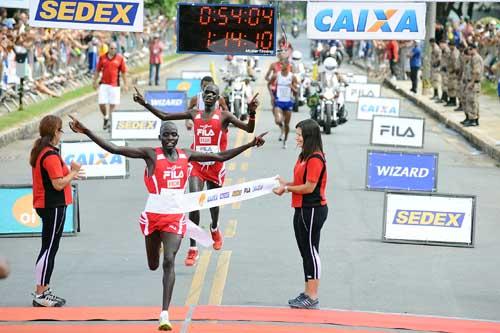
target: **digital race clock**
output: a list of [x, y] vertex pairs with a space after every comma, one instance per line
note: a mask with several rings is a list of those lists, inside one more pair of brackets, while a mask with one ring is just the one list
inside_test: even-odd
[[177, 30], [177, 53], [198, 53], [221, 54], [249, 55], [262, 56], [275, 55], [277, 11], [275, 7], [266, 5], [192, 4], [180, 3], [178, 7]]

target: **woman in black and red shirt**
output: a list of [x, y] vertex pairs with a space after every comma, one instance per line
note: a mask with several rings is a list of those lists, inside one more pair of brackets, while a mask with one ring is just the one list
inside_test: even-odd
[[320, 126], [313, 120], [309, 119], [299, 122], [296, 126], [296, 145], [302, 149], [294, 168], [294, 175], [293, 182], [287, 182], [280, 178], [280, 187], [274, 190], [276, 194], [281, 195], [286, 192], [292, 192], [292, 206], [295, 210], [294, 219], [294, 229], [297, 242], [303, 261], [305, 281], [305, 291], [293, 299], [289, 300], [289, 304], [292, 308], [313, 309], [319, 308], [318, 288], [321, 271], [321, 264], [319, 252], [320, 231], [327, 218], [328, 210], [325, 192], [327, 181], [327, 170], [322, 143]]
[[65, 300], [52, 294], [49, 284], [54, 267], [55, 258], [63, 231], [67, 206], [72, 203], [71, 181], [78, 177], [81, 166], [75, 162], [71, 163], [70, 171], [59, 155], [59, 149], [56, 147], [59, 143], [63, 132], [62, 127], [62, 119], [56, 116], [50, 115], [42, 119], [39, 126], [40, 137], [36, 140], [30, 155], [30, 164], [32, 168], [33, 192], [33, 206], [42, 220], [42, 246], [36, 262], [35, 272], [36, 278], [36, 289], [33, 301], [33, 306], [50, 307], [59, 307], [65, 304]]

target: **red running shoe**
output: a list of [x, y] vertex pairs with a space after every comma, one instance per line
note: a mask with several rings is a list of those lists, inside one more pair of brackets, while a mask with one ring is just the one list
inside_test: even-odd
[[199, 253], [197, 248], [189, 248], [186, 259], [185, 260], [185, 265], [187, 266], [191, 266], [195, 265], [199, 257]]
[[214, 242], [213, 247], [215, 250], [219, 250], [222, 248], [223, 242], [223, 238], [222, 234], [219, 229], [214, 230], [216, 231], [211, 231], [211, 235]]

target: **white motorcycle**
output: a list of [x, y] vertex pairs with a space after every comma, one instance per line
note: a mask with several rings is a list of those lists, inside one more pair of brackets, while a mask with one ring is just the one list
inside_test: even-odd
[[[226, 75], [223, 80], [228, 83], [224, 91], [224, 97], [228, 106], [230, 112], [232, 112], [237, 118], [242, 120], [246, 120], [248, 116], [248, 102], [252, 99], [253, 95], [252, 86], [251, 88], [250, 81], [254, 79], [246, 75], [246, 77], [240, 76], [231, 77]], [[226, 71], [220, 70], [224, 73]]]
[[[347, 112], [344, 105], [344, 94], [345, 86], [333, 80], [333, 77], [327, 77], [325, 81], [329, 83], [324, 87], [322, 87], [322, 91], [319, 96], [320, 98], [320, 102], [316, 109], [316, 111], [313, 117], [323, 128], [325, 134], [331, 134], [331, 127], [335, 127], [344, 123], [347, 122]], [[335, 74], [327, 74], [331, 76]]]
[[298, 84], [299, 82], [298, 91], [295, 98], [296, 98], [293, 109], [294, 112], [298, 112], [299, 107], [304, 105], [306, 103], [307, 99], [307, 92], [308, 92], [312, 82], [312, 80], [310, 76], [309, 77], [310, 69], [306, 69], [306, 70], [307, 71], [303, 72], [294, 73], [295, 78], [296, 77]]

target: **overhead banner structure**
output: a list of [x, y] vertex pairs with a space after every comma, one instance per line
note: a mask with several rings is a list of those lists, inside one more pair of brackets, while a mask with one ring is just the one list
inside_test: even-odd
[[151, 113], [146, 111], [128, 111], [121, 110], [115, 111], [111, 114], [111, 138], [115, 140], [118, 139], [158, 139], [161, 125], [161, 120]]
[[[74, 161], [82, 165], [85, 172], [85, 178], [124, 178], [128, 177], [128, 161], [124, 156], [112, 154], [106, 151], [93, 142], [91, 141], [71, 141], [67, 142], [61, 142], [61, 156], [67, 165], [70, 165], [71, 161]], [[126, 146], [126, 141], [110, 141], [117, 146]]]
[[201, 79], [166, 79], [166, 91], [185, 91], [187, 95], [187, 99], [197, 95], [201, 90]]
[[29, 1], [27, 0], [0, 0], [0, 7], [15, 8], [29, 8]]
[[476, 197], [471, 195], [433, 194], [427, 193], [386, 192], [385, 203], [382, 240], [387, 242], [410, 243], [470, 247], [474, 247], [475, 225], [475, 215]]
[[271, 193], [273, 188], [279, 187], [279, 182], [277, 177], [271, 177], [247, 182], [230, 186], [186, 194], [181, 190], [166, 191], [160, 194], [150, 194], [147, 201], [145, 210], [146, 212], [162, 214], [173, 214], [182, 213], [215, 207], [256, 198]]
[[370, 84], [352, 83], [347, 86], [345, 92], [345, 102], [358, 102], [359, 98], [364, 96], [369, 97], [379, 97], [381, 93], [381, 86], [378, 84]]
[[345, 2], [326, 1], [322, 2], [307, 2], [307, 37], [311, 39], [328, 40], [332, 39], [369, 40], [421, 40], [425, 39], [426, 4], [413, 2], [397, 3], [387, 3], [383, 2], [373, 3], [359, 3]]
[[92, 30], [123, 31], [138, 32], [143, 32], [143, 0], [121, 0], [117, 1], [111, 0], [29, 0], [30, 15], [29, 22], [32, 27], [41, 27], [71, 29]]
[[186, 91], [146, 91], [144, 97], [147, 103], [153, 106], [163, 112], [170, 113], [175, 113], [182, 112], [186, 111], [187, 106], [186, 97]]
[[420, 118], [402, 117], [382, 116], [377, 115], [373, 116], [371, 134], [371, 144], [376, 145], [393, 146], [419, 148], [423, 148], [424, 142], [424, 138], [425, 118]]
[[387, 116], [393, 116], [398, 117], [400, 110], [400, 100], [398, 99], [387, 98], [373, 97], [359, 97], [358, 101], [357, 110], [357, 120], [372, 120], [374, 115]]
[[200, 79], [198, 80], [204, 79], [202, 78], [208, 76], [212, 77], [212, 73], [209, 71], [182, 71], [181, 74], [181, 78], [184, 79]]
[[369, 150], [367, 154], [366, 179], [366, 188], [369, 190], [393, 190], [422, 191], [433, 192], [437, 190], [437, 177], [438, 157], [438, 153], [417, 153], [390, 151], [379, 151]]
[[[0, 237], [35, 236], [40, 236], [42, 229], [42, 222], [40, 218], [33, 207], [33, 197], [32, 184], [28, 185], [0, 185]], [[78, 188], [77, 184], [72, 184], [73, 196], [73, 204], [69, 205], [66, 210], [66, 220], [63, 230], [63, 235], [73, 235], [79, 232], [79, 211]]]

